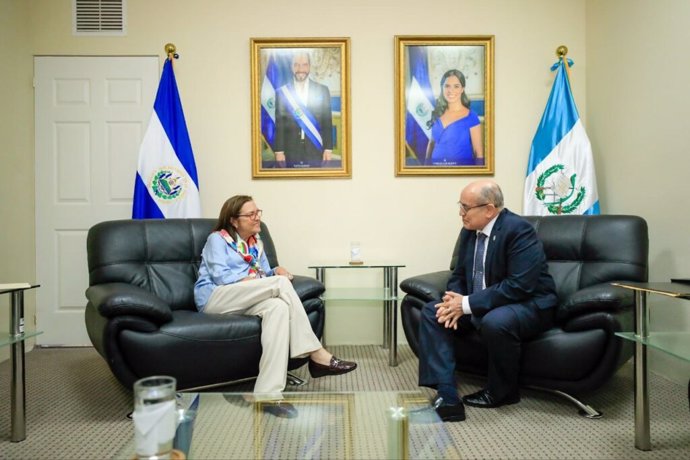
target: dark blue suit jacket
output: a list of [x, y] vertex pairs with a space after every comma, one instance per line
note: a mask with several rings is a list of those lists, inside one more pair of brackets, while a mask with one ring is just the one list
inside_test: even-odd
[[[323, 157], [323, 150], [333, 150], [333, 134], [331, 98], [328, 87], [310, 79], [309, 86], [309, 94], [306, 107], [312, 114], [318, 123], [323, 149], [318, 149], [308, 138], [303, 145], [300, 139], [301, 128], [292, 115], [291, 107], [284, 97], [281, 91], [276, 92], [275, 104], [276, 128], [273, 151], [284, 151], [288, 166], [301, 161], [320, 167]], [[294, 92], [294, 81], [286, 85]]]
[[[511, 304], [522, 304], [535, 303], [540, 309], [553, 308], [558, 304], [554, 281], [548, 272], [544, 250], [531, 224], [507, 209], [503, 209], [496, 220], [489, 239], [485, 261], [485, 273], [486, 289], [476, 293], [469, 294], [469, 302], [474, 316], [482, 317], [493, 308]], [[462, 228], [457, 263], [448, 282], [447, 290], [466, 295], [471, 292], [476, 232]]]

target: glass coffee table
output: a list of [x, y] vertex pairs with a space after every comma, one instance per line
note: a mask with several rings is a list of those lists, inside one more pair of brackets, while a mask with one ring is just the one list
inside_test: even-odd
[[[361, 459], [416, 458], [425, 459], [460, 458], [459, 447], [429, 404], [427, 397], [420, 392], [359, 392], [325, 393], [312, 392], [296, 393], [284, 393], [285, 399], [297, 409], [298, 417], [291, 419], [279, 418], [262, 411], [263, 402], [247, 402], [252, 394], [232, 393], [200, 393], [188, 458], [258, 459], [262, 458], [291, 459], [318, 458], [341, 459]], [[135, 447], [132, 439], [113, 458], [130, 459], [134, 457]]]

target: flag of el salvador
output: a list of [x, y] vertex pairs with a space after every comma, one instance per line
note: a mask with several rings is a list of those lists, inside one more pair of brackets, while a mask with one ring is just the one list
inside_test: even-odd
[[275, 90], [282, 85], [280, 74], [281, 73], [273, 53], [269, 56], [265, 74], [261, 88], [261, 127], [262, 133], [267, 144], [272, 148], [275, 136], [275, 99], [276, 95]]
[[551, 70], [557, 69], [556, 77], [543, 115], [532, 142], [525, 183], [523, 209], [523, 215], [599, 214], [600, 210], [591, 145], [579, 116], [571, 90], [564, 57]]
[[135, 181], [132, 218], [136, 219], [153, 218], [192, 218], [201, 217], [201, 213], [198, 177], [192, 149], [171, 61], [167, 59], [164, 65], [150, 121], [140, 147], [137, 172]]
[[405, 129], [407, 146], [413, 153], [420, 164], [424, 164], [427, 146], [431, 138], [431, 130], [427, 125], [434, 107], [434, 98], [429, 79], [428, 58], [426, 49], [422, 46], [409, 46], [409, 56], [411, 79], [410, 87], [407, 95]]

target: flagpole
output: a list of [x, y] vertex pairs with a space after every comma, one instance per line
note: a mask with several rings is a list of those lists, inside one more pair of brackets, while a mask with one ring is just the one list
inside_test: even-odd
[[570, 81], [570, 71], [569, 73], [570, 68], [567, 57], [568, 50], [567, 46], [563, 45], [560, 45], [556, 50], [556, 54], [559, 59], [564, 61], [568, 81]]
[[[566, 74], [566, 78], [568, 82], [568, 85], [570, 85], [570, 68], [568, 62], [567, 56], [568, 50], [567, 46], [561, 44], [556, 50], [556, 54], [559, 59], [564, 62], [564, 66]], [[558, 206], [557, 215], [562, 215], [562, 203], [559, 203]]]

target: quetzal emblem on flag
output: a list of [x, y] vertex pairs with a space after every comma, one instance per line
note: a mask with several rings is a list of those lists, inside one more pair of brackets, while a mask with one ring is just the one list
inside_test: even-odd
[[570, 174], [564, 164], [555, 164], [544, 171], [537, 179], [537, 183], [535, 189], [535, 196], [546, 208], [550, 214], [569, 214], [575, 211], [585, 198], [586, 194], [586, 187], [577, 185], [577, 174], [574, 173]]

